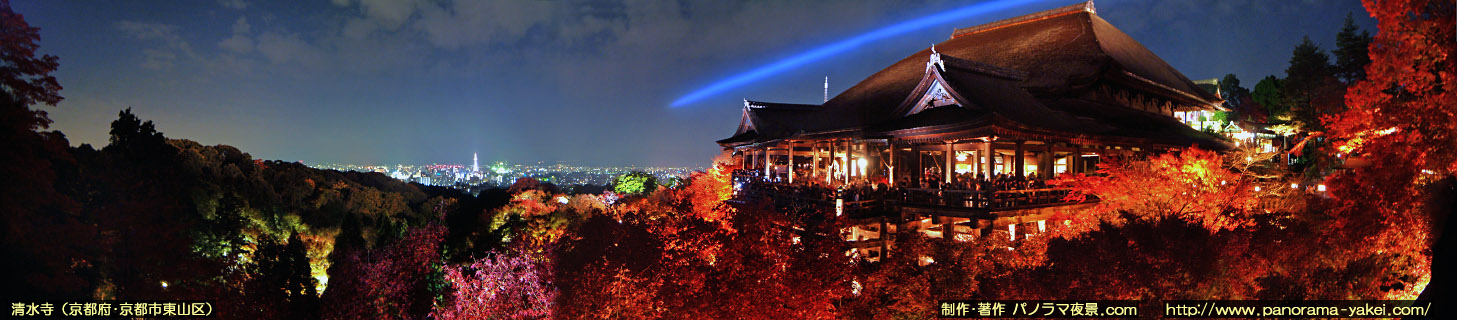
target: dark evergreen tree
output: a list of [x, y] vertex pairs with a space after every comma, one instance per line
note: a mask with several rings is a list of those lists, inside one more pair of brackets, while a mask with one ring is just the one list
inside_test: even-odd
[[1334, 155], [1328, 153], [1325, 148], [1329, 144], [1317, 136], [1326, 130], [1321, 118], [1342, 112], [1345, 108], [1343, 99], [1346, 87], [1336, 76], [1336, 67], [1330, 63], [1330, 56], [1307, 37], [1293, 49], [1283, 89], [1290, 107], [1289, 116], [1292, 126], [1297, 130], [1300, 143], [1296, 147], [1299, 155], [1294, 164], [1296, 169], [1303, 171], [1306, 177], [1313, 179], [1323, 178], [1338, 162]]
[[1328, 80], [1333, 77], [1334, 66], [1331, 65], [1329, 55], [1307, 36], [1293, 50], [1286, 72], [1283, 89], [1285, 95], [1296, 109], [1306, 106], [1314, 100], [1317, 93], [1321, 87], [1328, 85]]
[[255, 273], [248, 294], [255, 296], [249, 302], [264, 310], [263, 314], [270, 314], [280, 318], [309, 319], [318, 317], [319, 299], [315, 287], [317, 283], [310, 275], [309, 264], [303, 242], [297, 235], [292, 235], [286, 244], [265, 240], [255, 256], [257, 262]]
[[1260, 122], [1266, 121], [1263, 110], [1254, 110], [1251, 98], [1251, 93], [1249, 89], [1240, 86], [1240, 81], [1235, 74], [1227, 74], [1220, 82], [1220, 90], [1225, 101], [1224, 106], [1229, 109], [1231, 114], [1227, 116], [1226, 121], [1241, 121], [1252, 120]]
[[1335, 57], [1335, 74], [1348, 85], [1365, 79], [1365, 67], [1371, 63], [1369, 55], [1369, 46], [1373, 39], [1368, 31], [1361, 30], [1355, 24], [1352, 14], [1348, 14], [1341, 30], [1337, 35], [1337, 49], [1332, 52]]
[[1264, 78], [1256, 84], [1251, 95], [1253, 101], [1263, 107], [1266, 114], [1270, 117], [1268, 120], [1274, 122], [1278, 122], [1280, 117], [1286, 113], [1289, 109], [1286, 98], [1283, 92], [1283, 80], [1272, 75]]

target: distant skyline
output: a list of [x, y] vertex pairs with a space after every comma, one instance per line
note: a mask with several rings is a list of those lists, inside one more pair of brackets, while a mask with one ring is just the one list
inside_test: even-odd
[[[912, 53], [948, 38], [953, 30], [1081, 1], [1036, 1], [871, 42], [675, 108], [668, 107], [675, 99], [722, 79], [890, 25], [986, 1], [589, 1], [416, 1], [337, 0], [327, 1], [189, 1], [13, 0], [13, 8], [41, 31], [41, 53], [59, 56], [63, 100], [57, 107], [41, 106], [74, 144], [106, 145], [110, 122], [127, 107], [170, 137], [235, 146], [257, 158], [314, 163], [400, 164], [463, 163], [476, 152], [482, 162], [563, 163], [596, 166], [705, 166], [720, 149], [712, 141], [730, 136], [737, 123], [742, 99], [797, 103], [820, 103], [826, 75], [831, 96]], [[1208, 79], [1234, 72], [1248, 88], [1267, 75], [1283, 76], [1292, 48], [1306, 35], [1329, 52], [1346, 13], [1353, 13], [1359, 27], [1377, 33], [1358, 0], [1300, 1], [1219, 0], [1163, 1], [1095, 1], [1099, 15], [1149, 48], [1191, 79]]]

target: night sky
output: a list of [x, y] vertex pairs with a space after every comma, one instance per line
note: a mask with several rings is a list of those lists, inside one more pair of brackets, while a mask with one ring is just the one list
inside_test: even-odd
[[[1079, 2], [1069, 0], [1032, 2], [1001, 11], [933, 26], [867, 44], [680, 107], [668, 106], [680, 97], [722, 79], [809, 50], [900, 22], [971, 5], [978, 1], [528, 1], [411, 1], [354, 0], [286, 1], [15, 1], [12, 6], [33, 26], [41, 27], [41, 53], [59, 56], [63, 101], [56, 107], [42, 106], [73, 144], [106, 145], [109, 123], [127, 106], [170, 137], [236, 146], [258, 158], [320, 163], [387, 164], [469, 163], [472, 152], [480, 152], [481, 161], [562, 162], [571, 164], [705, 166], [720, 149], [712, 141], [730, 136], [738, 122], [742, 99], [797, 103], [820, 103], [824, 76], [829, 76], [831, 96], [880, 69], [950, 35], [951, 30]], [[1193, 80], [1236, 74], [1248, 88], [1267, 75], [1282, 76], [1292, 49], [1306, 34], [1329, 52], [1346, 13], [1354, 12], [1359, 26], [1374, 33], [1374, 20], [1366, 16], [1359, 1], [1180, 0], [1164, 1], [1096, 1], [1097, 14], [1142, 43]]]

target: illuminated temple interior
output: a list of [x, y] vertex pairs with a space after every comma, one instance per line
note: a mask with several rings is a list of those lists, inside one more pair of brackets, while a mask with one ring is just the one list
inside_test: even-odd
[[1098, 162], [1111, 157], [1139, 157], [1196, 146], [1208, 150], [1229, 150], [1236, 145], [1201, 131], [1195, 116], [1222, 110], [1220, 95], [1199, 86], [1135, 40], [1098, 16], [1092, 1], [952, 31], [950, 39], [912, 54], [819, 105], [744, 101], [740, 123], [731, 137], [717, 141], [742, 169], [735, 176], [739, 196], [826, 204], [859, 224], [843, 231], [843, 236], [857, 243], [852, 253], [875, 260], [894, 243], [879, 231], [916, 230], [934, 238], [965, 240], [995, 234], [1012, 238], [1046, 229], [1048, 215], [1091, 205], [1062, 201], [1066, 191], [1045, 184], [1048, 179], [1067, 174], [1094, 172]]

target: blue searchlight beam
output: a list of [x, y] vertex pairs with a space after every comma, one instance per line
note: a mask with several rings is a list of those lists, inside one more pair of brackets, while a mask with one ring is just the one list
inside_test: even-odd
[[782, 72], [799, 65], [819, 60], [848, 50], [866, 43], [956, 20], [994, 12], [1011, 8], [1015, 6], [1046, 1], [1044, 0], [1000, 0], [971, 5], [953, 10], [899, 23], [790, 57], [731, 77], [711, 84], [681, 97], [674, 101], [670, 106], [677, 107], [695, 102], [726, 90], [738, 87], [759, 79]]

